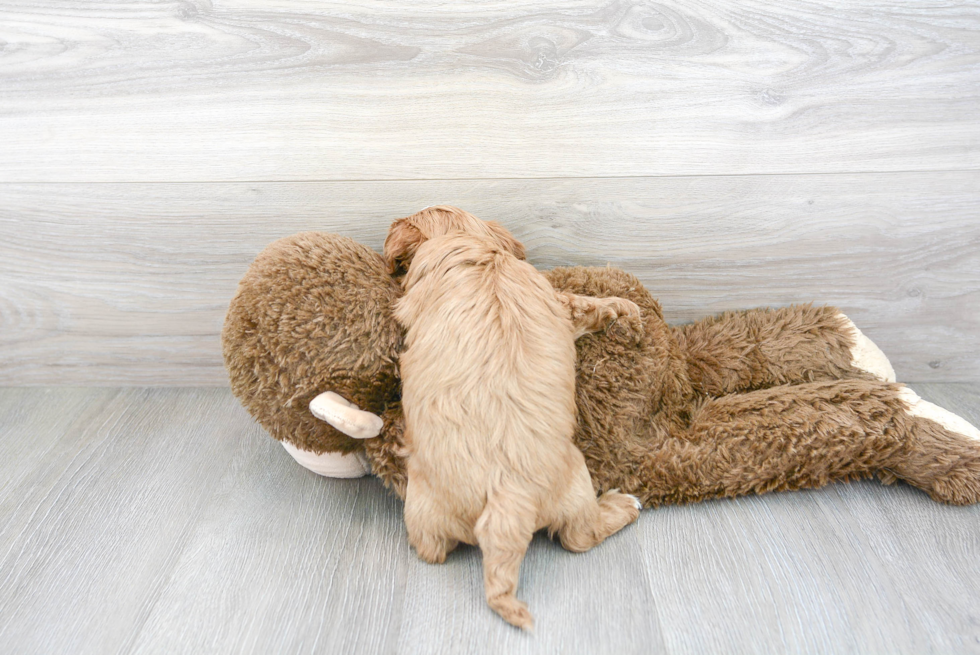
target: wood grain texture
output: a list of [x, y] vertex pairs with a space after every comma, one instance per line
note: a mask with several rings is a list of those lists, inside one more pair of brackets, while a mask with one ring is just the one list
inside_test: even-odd
[[11, 0], [0, 9], [0, 181], [173, 181], [517, 178], [976, 169], [980, 161], [980, 4], [929, 1], [807, 2], [628, 0], [470, 3], [465, 9], [440, 2], [334, 3], [305, 0], [137, 3]]
[[169, 581], [133, 642], [132, 653], [392, 653], [404, 611], [416, 611], [404, 603], [405, 573], [412, 555], [401, 516], [401, 502], [384, 490], [378, 479], [343, 480], [322, 478], [298, 466], [279, 444], [254, 427], [220, 483], [170, 574]]
[[[303, 653], [326, 652], [399, 654], [500, 653], [690, 654], [716, 653], [980, 653], [980, 507], [944, 507], [906, 484], [885, 487], [872, 480], [812, 490], [643, 511], [639, 521], [587, 554], [573, 555], [539, 535], [532, 543], [523, 567], [519, 596], [530, 603], [539, 623], [531, 636], [506, 626], [484, 603], [479, 550], [462, 547], [441, 567], [421, 563], [408, 546], [399, 503], [374, 480], [327, 480], [305, 471], [251, 421], [226, 389], [0, 389], [0, 483], [4, 482], [0, 523], [0, 651], [15, 653]], [[980, 384], [915, 384], [919, 395], [980, 424]]]
[[448, 202], [503, 223], [528, 245], [530, 260], [537, 266], [614, 264], [637, 275], [664, 305], [668, 320], [681, 323], [729, 309], [811, 302], [839, 305], [891, 357], [901, 380], [980, 380], [980, 172], [935, 173], [562, 180], [486, 180], [419, 182], [195, 184], [0, 185], [0, 384], [60, 384], [225, 385], [218, 338], [226, 307], [251, 259], [272, 240], [303, 230], [317, 229], [345, 234], [379, 251], [389, 222], [433, 203]]
[[[5, 491], [3, 526], [0, 539], [0, 649], [5, 652], [70, 653], [125, 652], [167, 580], [187, 537], [186, 533], [206, 505], [240, 441], [240, 430], [253, 427], [224, 390], [171, 390], [69, 391], [35, 392], [40, 407], [29, 420], [3, 430], [2, 443], [32, 444], [37, 428], [61, 415], [72, 420], [42, 458], [31, 452], [3, 462], [4, 473], [32, 467], [31, 475], [17, 474], [18, 481]], [[4, 399], [22, 400], [24, 391], [3, 390]], [[79, 404], [79, 393], [90, 404]]]
[[660, 603], [676, 601], [655, 596], [645, 581], [646, 569], [636, 531], [629, 528], [586, 554], [571, 554], [541, 534], [534, 539], [523, 562], [517, 597], [527, 602], [535, 620], [534, 637], [518, 631], [498, 619], [485, 603], [481, 552], [477, 548], [465, 547], [450, 555], [445, 564], [433, 566], [414, 558], [409, 564], [405, 592], [405, 608], [396, 652], [402, 653], [625, 653], [666, 653], [666, 633], [674, 627], [661, 625], [655, 610]]

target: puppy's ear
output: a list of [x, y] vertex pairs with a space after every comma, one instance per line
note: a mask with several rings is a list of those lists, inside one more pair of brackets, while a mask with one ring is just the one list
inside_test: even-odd
[[526, 260], [526, 252], [524, 246], [507, 230], [499, 224], [493, 221], [487, 221], [486, 226], [497, 243], [519, 259]]
[[409, 222], [408, 218], [403, 218], [395, 221], [390, 228], [384, 244], [383, 251], [388, 273], [396, 277], [406, 274], [417, 249], [425, 239], [421, 231]]

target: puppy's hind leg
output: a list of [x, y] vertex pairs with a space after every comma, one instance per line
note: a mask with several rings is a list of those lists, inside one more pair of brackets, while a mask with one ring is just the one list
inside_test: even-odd
[[564, 548], [574, 552], [585, 552], [637, 519], [641, 508], [641, 503], [636, 497], [613, 490], [608, 491], [597, 499], [584, 460], [558, 510], [558, 520], [552, 524], [551, 533], [557, 532]]
[[510, 494], [496, 490], [491, 490], [484, 510], [473, 529], [483, 557], [485, 592], [488, 605], [508, 623], [528, 631], [533, 630], [533, 618], [525, 603], [517, 599], [515, 595], [519, 577], [519, 570], [534, 531], [536, 515], [534, 507], [516, 494]]
[[428, 487], [410, 475], [406, 492], [404, 515], [409, 541], [421, 559], [431, 564], [443, 563], [448, 555], [459, 543], [447, 535], [451, 534], [450, 522], [441, 505]]

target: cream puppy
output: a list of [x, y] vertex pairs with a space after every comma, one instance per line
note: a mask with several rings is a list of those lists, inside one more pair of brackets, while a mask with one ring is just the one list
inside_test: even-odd
[[483, 553], [485, 589], [488, 605], [513, 625], [530, 630], [534, 622], [525, 604], [515, 597], [520, 564], [534, 532], [545, 527], [569, 550], [586, 551], [637, 518], [640, 505], [636, 498], [612, 490], [597, 499], [582, 453], [571, 441], [576, 422], [575, 387], [575, 339], [582, 334], [602, 328], [619, 316], [640, 313], [634, 303], [618, 298], [593, 298], [558, 294], [541, 274], [524, 260], [524, 248], [503, 228], [451, 207], [434, 207], [394, 223], [384, 246], [390, 272], [403, 275], [405, 293], [396, 306], [396, 318], [406, 329], [406, 348], [400, 357], [408, 480], [404, 512], [409, 540], [423, 560], [442, 563], [459, 541], [479, 546]]

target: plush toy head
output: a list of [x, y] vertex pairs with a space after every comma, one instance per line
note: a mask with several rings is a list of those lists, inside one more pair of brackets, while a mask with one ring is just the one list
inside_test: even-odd
[[333, 452], [349, 453], [362, 450], [365, 442], [351, 438], [310, 414], [310, 401], [325, 390], [333, 391], [366, 411], [381, 415], [399, 399], [397, 356], [403, 334], [392, 316], [392, 305], [401, 292], [380, 255], [346, 237], [326, 233], [308, 232], [280, 239], [264, 250], [249, 267], [229, 308], [222, 335], [224, 356], [233, 391], [256, 420], [275, 438], [314, 453]]

